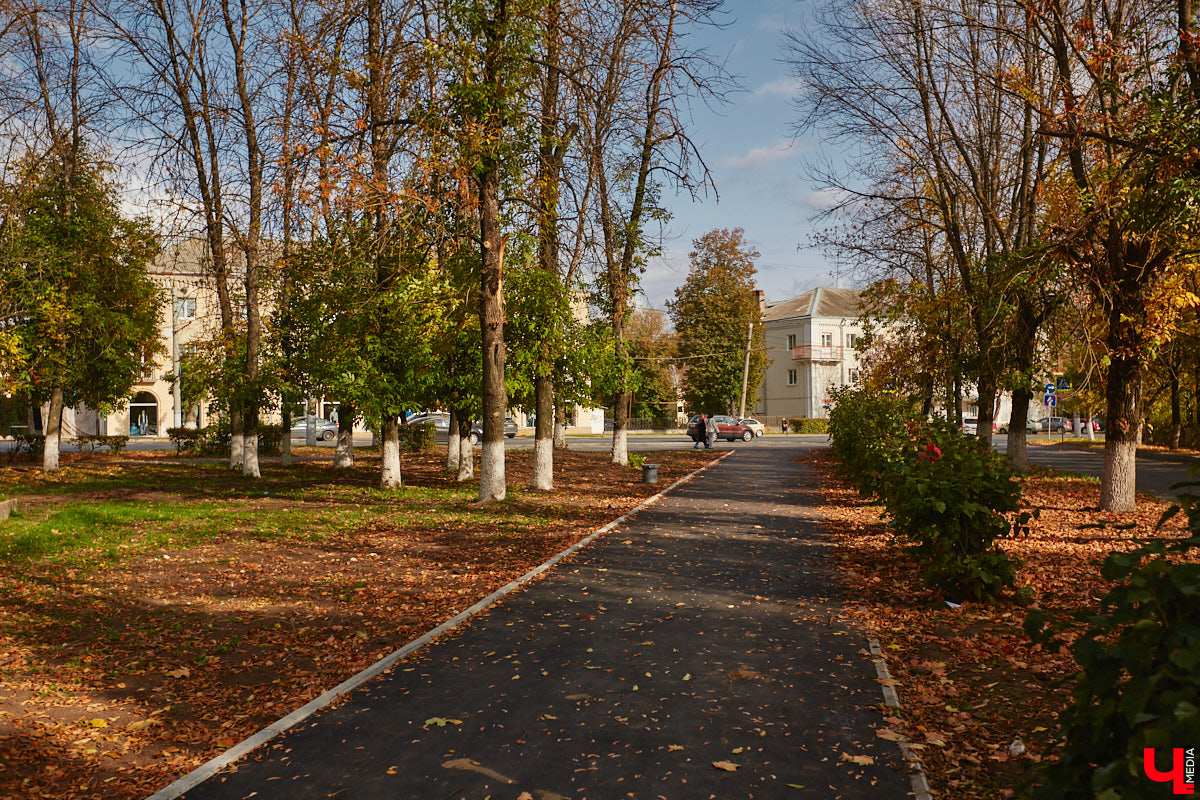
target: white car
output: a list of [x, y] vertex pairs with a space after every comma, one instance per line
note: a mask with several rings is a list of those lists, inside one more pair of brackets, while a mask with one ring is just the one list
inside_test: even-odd
[[765, 432], [765, 425], [753, 418], [740, 419], [740, 424], [749, 427], [752, 431], [755, 437], [762, 437]]

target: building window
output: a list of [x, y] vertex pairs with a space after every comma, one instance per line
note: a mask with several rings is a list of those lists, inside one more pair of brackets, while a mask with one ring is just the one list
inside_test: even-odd
[[156, 379], [154, 374], [155, 366], [153, 359], [150, 358], [144, 353], [140, 355], [140, 368], [137, 380], [140, 383], [153, 383]]
[[833, 337], [832, 333], [821, 333], [821, 347], [833, 347]]
[[859, 379], [859, 369], [853, 368], [848, 370], [848, 378], [851, 384], [857, 383]]
[[855, 333], [851, 333], [846, 335], [846, 346], [852, 349], [856, 348], [859, 338], [859, 334]]
[[790, 350], [794, 350], [797, 345], [797, 338], [795, 334], [788, 334], [787, 337], [787, 348]]
[[787, 372], [787, 386], [795, 386], [797, 383], [797, 371], [793, 369], [789, 369]]
[[180, 298], [176, 300], [176, 318], [180, 320], [192, 320], [196, 318], [197, 306], [197, 302], [195, 298]]
[[132, 437], [157, 435], [158, 425], [158, 405], [157, 400], [153, 394], [148, 392], [140, 392], [133, 397], [129, 405], [129, 435]]

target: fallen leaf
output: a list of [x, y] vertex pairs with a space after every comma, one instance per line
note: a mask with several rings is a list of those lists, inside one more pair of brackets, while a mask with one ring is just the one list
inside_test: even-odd
[[456, 725], [461, 725], [463, 721], [455, 719], [450, 719], [438, 717], [433, 717], [426, 720], [424, 724], [425, 727], [434, 726], [443, 727], [449, 724]]
[[874, 765], [874, 757], [863, 755], [858, 755], [852, 756], [844, 752], [841, 753], [840, 760], [863, 766]]
[[740, 765], [727, 761], [712, 761], [712, 766], [717, 769], [730, 772], [736, 771]]

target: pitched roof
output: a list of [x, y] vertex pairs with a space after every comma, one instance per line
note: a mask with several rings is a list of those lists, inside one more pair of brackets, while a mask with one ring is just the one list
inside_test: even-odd
[[861, 290], [819, 287], [794, 298], [774, 303], [768, 304], [763, 317], [764, 321], [771, 321], [816, 316], [857, 318], [862, 312], [860, 301]]

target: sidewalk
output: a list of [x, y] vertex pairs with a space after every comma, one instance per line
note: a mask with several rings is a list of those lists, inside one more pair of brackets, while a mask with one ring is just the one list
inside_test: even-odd
[[796, 488], [811, 477], [792, 457], [804, 450], [798, 447], [740, 450], [458, 630], [424, 649], [334, 707], [279, 736], [234, 767], [183, 795], [190, 800], [229, 798], [572, 798], [902, 798], [911, 793], [897, 746], [874, 736], [882, 696], [864, 636], [841, 621], [838, 613], [847, 600], [836, 596], [814, 510], [798, 504]]

